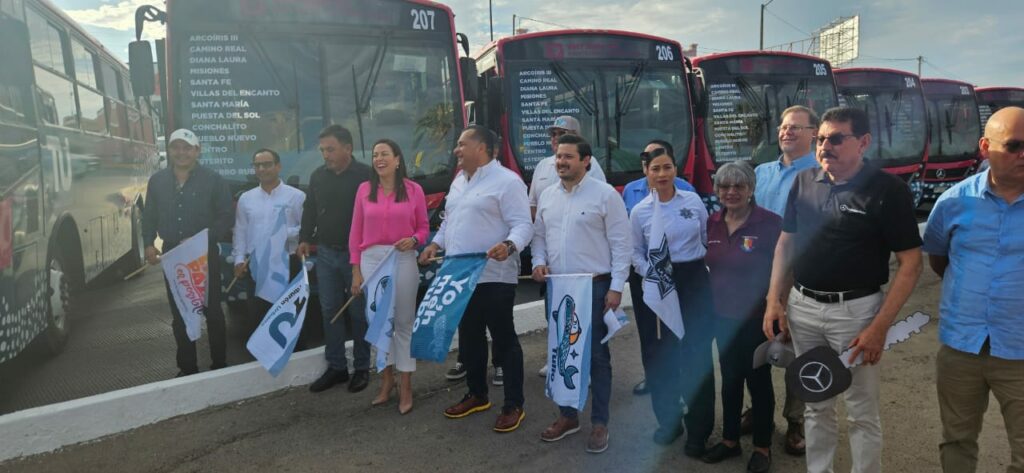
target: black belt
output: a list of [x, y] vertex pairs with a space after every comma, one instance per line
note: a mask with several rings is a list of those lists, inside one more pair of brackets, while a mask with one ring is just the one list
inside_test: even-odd
[[856, 289], [847, 291], [831, 292], [813, 290], [806, 287], [799, 283], [795, 283], [794, 287], [798, 292], [819, 302], [832, 304], [836, 303], [840, 303], [872, 295], [880, 291], [878, 288], [864, 289]]
[[612, 277], [610, 273], [605, 273], [601, 274], [596, 274], [592, 277], [594, 282], [600, 282], [609, 281], [613, 278]]

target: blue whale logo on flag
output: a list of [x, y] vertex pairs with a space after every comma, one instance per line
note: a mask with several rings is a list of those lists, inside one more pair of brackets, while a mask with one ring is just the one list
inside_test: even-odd
[[568, 389], [576, 389], [573, 378], [580, 370], [575, 366], [565, 366], [569, 356], [576, 358], [580, 355], [575, 346], [579, 340], [581, 331], [575, 301], [571, 296], [566, 295], [552, 314], [553, 320], [558, 320], [560, 312], [566, 314], [558, 350], [558, 373], [562, 376], [564, 385]]

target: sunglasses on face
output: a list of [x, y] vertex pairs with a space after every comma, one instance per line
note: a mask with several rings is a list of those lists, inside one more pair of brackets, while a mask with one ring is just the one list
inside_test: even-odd
[[827, 141], [830, 145], [834, 146], [838, 146], [842, 144], [847, 138], [854, 137], [858, 136], [854, 134], [847, 134], [837, 133], [832, 135], [824, 136], [817, 136], [816, 139], [818, 146], [823, 145]]
[[987, 141], [998, 143], [1002, 145], [1005, 151], [1012, 154], [1016, 154], [1024, 151], [1024, 141], [1018, 140], [1009, 140], [1003, 141], [990, 138], [986, 137]]
[[649, 161], [661, 156], [667, 154], [667, 150], [664, 148], [657, 148], [650, 152], [642, 152], [640, 155], [643, 159]]

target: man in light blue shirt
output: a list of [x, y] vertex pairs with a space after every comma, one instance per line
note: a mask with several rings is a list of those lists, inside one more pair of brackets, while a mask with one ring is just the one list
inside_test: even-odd
[[[754, 197], [758, 205], [780, 216], [784, 216], [787, 200], [797, 174], [806, 169], [820, 167], [815, 156], [814, 142], [820, 122], [818, 115], [810, 108], [797, 105], [787, 108], [782, 112], [780, 125], [778, 129], [778, 140], [782, 154], [778, 160], [758, 165], [755, 169], [756, 181]], [[788, 422], [785, 445], [785, 451], [792, 455], [804, 455], [806, 447], [803, 432], [803, 425], [805, 404], [787, 389], [783, 413]], [[744, 413], [744, 425], [750, 425], [748, 412]]]
[[929, 217], [924, 239], [924, 251], [928, 253], [930, 266], [943, 280], [939, 330], [940, 347], [936, 360], [936, 380], [944, 440], [940, 445], [941, 464], [945, 472], [975, 472], [979, 449], [977, 441], [991, 390], [1000, 404], [1011, 449], [1009, 471], [1024, 471], [1024, 310], [1024, 108], [1007, 107], [992, 115], [980, 140], [980, 151], [990, 164], [989, 169], [964, 180], [940, 196]]
[[783, 110], [781, 118], [781, 124], [778, 128], [778, 139], [782, 154], [778, 160], [759, 165], [755, 168], [756, 180], [755, 198], [758, 205], [782, 216], [785, 208], [790, 189], [797, 174], [804, 169], [820, 167], [814, 155], [814, 141], [820, 121], [816, 113], [807, 107], [796, 105]]
[[[622, 195], [628, 212], [645, 197], [650, 194], [650, 190], [645, 170], [645, 177], [633, 181], [627, 184], [623, 189]], [[666, 141], [660, 140], [652, 140], [645, 148], [644, 153], [667, 153], [675, 162], [673, 146]], [[674, 181], [676, 189], [696, 192], [695, 188], [689, 183], [681, 178], [676, 177]]]

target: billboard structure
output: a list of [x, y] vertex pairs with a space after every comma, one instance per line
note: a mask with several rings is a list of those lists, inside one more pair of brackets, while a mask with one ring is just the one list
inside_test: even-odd
[[764, 48], [768, 50], [794, 52], [821, 57], [827, 60], [835, 67], [850, 63], [859, 57], [859, 16], [838, 18], [819, 30], [811, 38]]

